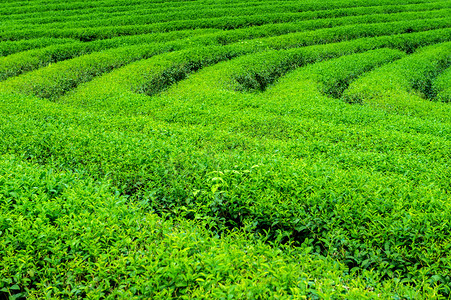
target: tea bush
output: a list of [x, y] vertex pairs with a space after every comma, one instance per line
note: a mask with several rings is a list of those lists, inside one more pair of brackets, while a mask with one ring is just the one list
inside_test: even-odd
[[[413, 290], [400, 285], [386, 286], [379, 285], [377, 274], [368, 273], [368, 281], [354, 282], [343, 265], [310, 253], [308, 248], [299, 251], [275, 249], [255, 239], [244, 231], [233, 232], [221, 240], [197, 224], [182, 219], [169, 221], [148, 212], [146, 203], [134, 203], [114, 192], [108, 183], [96, 182], [80, 174], [64, 172], [30, 164], [12, 156], [1, 157], [0, 169], [2, 188], [0, 192], [1, 205], [0, 224], [0, 263], [3, 267], [0, 271], [0, 291], [6, 296], [34, 298], [80, 298], [129, 297], [176, 298], [185, 295], [195, 298], [223, 297], [232, 295], [239, 298], [300, 296], [305, 295], [312, 297], [364, 295], [368, 297], [395, 292], [416, 294]], [[424, 292], [433, 296], [436, 292], [432, 288]]]
[[435, 96], [437, 100], [444, 102], [451, 102], [451, 88], [449, 85], [449, 83], [451, 79], [451, 69], [449, 66], [446, 71], [439, 75], [433, 80], [431, 93]]
[[[112, 48], [117, 48], [129, 46], [132, 47], [129, 51], [137, 52], [136, 48], [147, 48], [141, 44], [161, 42], [166, 42], [193, 35], [193, 31], [188, 32], [180, 31], [175, 33], [163, 34], [157, 35], [153, 34], [104, 40], [88, 43], [83, 43], [75, 41], [61, 45], [54, 45], [42, 48], [18, 53], [4, 57], [0, 57], [0, 81], [27, 72], [50, 65], [50, 64], [99, 51], [103, 51]], [[201, 30], [195, 32], [200, 34], [214, 32], [211, 30]], [[174, 46], [168, 46], [169, 49], [181, 43], [174, 42]], [[152, 45], [146, 47], [152, 49]], [[99, 56], [99, 53], [94, 54]]]
[[[430, 109], [434, 109], [431, 102], [426, 102], [421, 98], [433, 98], [435, 93], [432, 87], [432, 82], [434, 78], [450, 65], [451, 61], [450, 42], [431, 46], [420, 50], [412, 55], [385, 67], [374, 71], [363, 77], [354, 83], [344, 94], [344, 99], [349, 102], [366, 103], [387, 109], [401, 112], [408, 107], [407, 113], [414, 114], [428, 114]], [[442, 108], [446, 113], [450, 108], [446, 106]], [[390, 97], [384, 96], [389, 94]]]
[[63, 44], [67, 43], [74, 42], [74, 40], [68, 39], [46, 38], [39, 38], [35, 39], [28, 40], [12, 41], [5, 41], [0, 44], [0, 56], [5, 56], [19, 52], [32, 49], [41, 48], [52, 45], [59, 44]]

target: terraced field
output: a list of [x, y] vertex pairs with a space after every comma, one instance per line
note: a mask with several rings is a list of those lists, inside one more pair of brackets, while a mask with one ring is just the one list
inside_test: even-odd
[[439, 299], [451, 296], [451, 0], [272, 0], [167, 1], [119, 0], [62, 1], [58, 0], [2, 1], [0, 8], [0, 299], [106, 299]]

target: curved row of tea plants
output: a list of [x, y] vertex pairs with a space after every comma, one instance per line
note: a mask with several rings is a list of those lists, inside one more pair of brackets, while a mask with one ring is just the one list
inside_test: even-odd
[[[212, 18], [213, 19], [206, 18], [183, 21], [173, 21], [149, 24], [138, 25], [134, 25], [91, 27], [68, 27], [61, 29], [51, 27], [47, 28], [35, 28], [18, 30], [14, 28], [8, 30], [4, 30], [0, 34], [0, 40], [9, 40], [28, 39], [37, 36], [44, 36], [60, 38], [72, 38], [87, 41], [110, 38], [123, 35], [129, 35], [142, 34], [152, 32], [163, 32], [179, 30], [206, 28], [213, 28], [227, 30], [234, 30], [254, 26], [259, 26], [269, 24], [290, 23], [290, 22], [303, 24], [305, 30], [336, 26], [350, 24], [372, 22], [372, 15], [362, 15], [325, 18], [306, 20], [299, 20], [299, 14], [283, 14], [275, 15], [269, 14], [253, 16], [228, 17]], [[450, 9], [433, 10], [429, 13], [442, 15]], [[391, 13], [384, 17], [391, 19]], [[415, 12], [405, 13], [409, 15], [415, 14]]]
[[[155, 9], [149, 9], [142, 6], [134, 6], [134, 10], [128, 10], [128, 12], [142, 18], [145, 16], [149, 16], [153, 18], [158, 14], [158, 20], [163, 21], [186, 18], [189, 19], [197, 18], [197, 14], [202, 13], [203, 17], [210, 16], [219, 17], [225, 15], [239, 15], [245, 13], [260, 12], [297, 12], [302, 11], [298, 3], [290, 4], [286, 2], [279, 5], [264, 5], [254, 4], [248, 3], [240, 5], [233, 4], [232, 7], [221, 6], [214, 10], [210, 6], [206, 8], [196, 6], [192, 8], [183, 7], [176, 11], [166, 6]], [[448, 7], [445, 1], [419, 4], [403, 5], [396, 4], [379, 6], [339, 8], [333, 9], [304, 11], [301, 19], [334, 17], [365, 14], [388, 13], [392, 14], [398, 12], [419, 11], [423, 11], [446, 8]], [[72, 21], [87, 21], [96, 18], [97, 22], [100, 20], [105, 22], [109, 19], [108, 24], [115, 24], [114, 20], [123, 26], [125, 22], [131, 23], [129, 19], [123, 20], [123, 11], [115, 13], [110, 11], [107, 13], [95, 12], [89, 11], [90, 13], [74, 16], [66, 13], [61, 15], [62, 12], [54, 12], [44, 16], [40, 13], [36, 14], [36, 19], [29, 16], [22, 16], [21, 24], [16, 24], [17, 16], [12, 17], [11, 25], [21, 28], [25, 28], [29, 24], [47, 24], [52, 23], [56, 26], [61, 26], [61, 24], [72, 25]], [[4, 22], [1, 26], [5, 27], [9, 26], [8, 22]], [[246, 11], [238, 9], [243, 6]], [[146, 23], [144, 20], [140, 23]], [[253, 8], [249, 9], [250, 5]]]
[[[81, 43], [77, 44], [79, 49], [72, 44], [25, 53], [27, 55], [22, 57], [22, 53], [7, 57], [2, 61], [4, 72], [0, 72], [3, 78], [11, 77], [25, 71], [47, 64], [49, 65], [34, 72], [10, 80], [0, 84], [0, 89], [34, 94], [46, 98], [53, 98], [58, 97], [82, 83], [111, 70], [137, 60], [146, 59], [162, 52], [169, 52], [186, 48], [193, 49], [192, 53], [199, 52], [198, 47], [210, 44], [217, 44], [218, 38], [223, 45], [237, 38], [232, 35], [225, 36], [215, 33], [198, 36], [194, 39], [190, 38], [166, 43], [156, 43], [115, 48], [108, 51], [95, 52], [89, 55], [84, 55], [67, 61], [68, 56], [94, 50], [99, 47], [103, 49], [109, 46], [117, 46], [116, 42], [106, 45], [104, 43], [92, 42], [90, 48]], [[326, 44], [339, 41], [371, 36], [382, 37], [395, 42], [398, 37], [394, 34], [403, 32], [408, 28], [414, 31], [419, 31], [426, 26], [436, 25], [436, 19], [429, 21], [420, 21], [418, 26], [413, 26], [411, 22], [396, 22], [396, 26], [383, 26], [381, 29], [379, 24], [361, 25], [356, 29], [352, 26], [347, 26], [316, 30], [313, 35], [309, 32], [293, 33], [270, 38], [253, 39], [246, 46], [239, 42], [224, 47], [231, 53], [222, 59], [228, 59], [241, 54], [252, 52], [260, 52], [272, 48], [284, 48], [299, 47], [317, 44]], [[395, 48], [406, 49], [406, 43], [401, 40], [398, 44], [394, 43]], [[372, 48], [387, 46], [386, 43], [373, 42]], [[356, 52], [362, 51], [365, 47], [356, 43]], [[169, 35], [164, 39], [174, 39], [184, 35]], [[290, 60], [304, 61], [308, 59], [297, 56]], [[439, 38], [447, 41], [447, 35], [440, 32]], [[53, 50], [60, 55], [56, 60], [52, 54]], [[51, 62], [60, 59], [67, 59], [62, 62], [54, 64]], [[148, 40], [155, 41], [155, 36], [151, 35]], [[434, 36], [439, 36], [433, 31], [427, 31]], [[294, 66], [301, 64], [299, 63], [289, 62]], [[438, 23], [441, 23], [442, 19], [438, 19]], [[69, 54], [62, 50], [67, 49]], [[321, 59], [328, 58], [324, 55]], [[316, 47], [311, 51], [317, 51]], [[131, 45], [136, 41], [132, 40]], [[368, 40], [363, 41], [368, 44]]]

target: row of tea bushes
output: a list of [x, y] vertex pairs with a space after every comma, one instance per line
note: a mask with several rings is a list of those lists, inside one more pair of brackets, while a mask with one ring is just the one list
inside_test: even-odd
[[[386, 47], [409, 52], [418, 47], [426, 45], [440, 41], [447, 40], [451, 33], [450, 29], [417, 33], [369, 38], [363, 38], [336, 43], [331, 43], [323, 45], [316, 45], [305, 47], [275, 51], [249, 56], [241, 62], [233, 67], [233, 71], [227, 73], [234, 78], [231, 84], [233, 89], [240, 90], [264, 90], [278, 78], [290, 70], [307, 64], [345, 55]], [[285, 48], [292, 42], [296, 44], [296, 39], [291, 39], [290, 35], [264, 39], [263, 44], [276, 49]], [[421, 37], [420, 41], [417, 37]]]
[[446, 102], [451, 102], [451, 84], [450, 86], [451, 78], [451, 69], [449, 66], [448, 69], [434, 79], [432, 85], [432, 92], [437, 100], [439, 101]]
[[[66, 13], [75, 11], [79, 12], [95, 10], [99, 12], [101, 11], [108, 12], [123, 11], [148, 8], [157, 9], [171, 8], [172, 10], [183, 9], [191, 9], [196, 6], [196, 3], [181, 1], [172, 1], [168, 3], [167, 1], [152, 2], [136, 1], [118, 1], [107, 0], [97, 3], [76, 1], [68, 3], [57, 3], [42, 5], [42, 3], [35, 2], [31, 5], [17, 5], [17, 3], [5, 4], [0, 10], [1, 13], [6, 16], [11, 15], [32, 15], [38, 12], [49, 12]], [[332, 1], [316, 2], [298, 3], [295, 1], [284, 1], [283, 4], [295, 3], [300, 11], [322, 10], [352, 7], [366, 7], [417, 4], [428, 5], [431, 1], [422, 0], [390, 1], [385, 0], [371, 1], [366, 0], [357, 2], [351, 2], [344, 0], [339, 1]], [[241, 3], [232, 3], [225, 1], [218, 1], [213, 4], [213, 8], [232, 7], [263, 5], [275, 3], [267, 0], [265, 1], [250, 1], [245, 4]], [[432, 1], [436, 3], [441, 1]]]
[[[228, 147], [243, 155], [267, 152], [272, 159], [248, 171], [234, 168], [213, 172], [204, 180], [212, 185], [204, 189], [198, 184], [195, 200], [190, 210], [198, 212], [200, 208], [205, 209], [204, 214], [213, 216], [228, 226], [235, 227], [248, 223], [253, 224], [258, 232], [265, 232], [275, 238], [281, 231], [288, 238], [311, 245], [318, 252], [336, 257], [357, 269], [374, 268], [389, 277], [401, 276], [406, 281], [428, 278], [441, 285], [443, 293], [449, 292], [450, 275], [447, 271], [449, 238], [446, 233], [449, 229], [446, 219], [451, 214], [445, 191], [449, 186], [449, 171], [447, 160], [450, 154], [449, 127], [443, 125], [419, 135], [415, 132], [410, 133], [413, 122], [406, 123], [405, 128], [388, 129], [396, 122], [405, 122], [406, 118], [390, 117], [383, 114], [376, 120], [367, 113], [359, 106], [352, 107], [338, 100], [326, 99], [319, 94], [301, 87], [311, 70], [324, 70], [336, 64], [336, 68], [348, 67], [346, 79], [352, 78], [354, 69], [357, 73], [369, 69], [357, 59], [365, 57], [369, 66], [376, 52], [344, 57], [297, 70], [285, 86], [272, 88], [268, 97], [263, 94], [245, 96], [239, 93], [224, 92], [219, 79], [236, 66], [232, 60], [201, 71], [136, 110], [155, 119], [187, 126], [194, 124], [230, 134], [240, 134], [241, 143], [229, 143]], [[266, 146], [265, 150], [243, 141], [244, 137], [260, 138]], [[156, 207], [171, 207], [167, 192], [165, 199], [152, 198]], [[387, 50], [378, 50], [396, 58], [401, 58], [403, 53]], [[436, 120], [446, 117], [446, 112], [434, 116]], [[312, 162], [320, 160], [319, 166], [312, 167]], [[254, 61], [266, 63], [261, 56]], [[187, 204], [177, 202], [174, 207]], [[319, 86], [314, 81], [313, 90]], [[326, 80], [317, 77], [313, 81]], [[237, 166], [241, 160], [235, 157]], [[440, 207], [440, 211], [434, 212], [436, 207]]]
[[174, 49], [174, 45], [170, 43], [165, 45], [157, 44], [142, 45], [122, 47], [100, 52], [96, 52], [60, 62], [23, 75], [19, 77], [14, 77], [0, 84], [0, 90], [5, 91], [15, 91], [26, 94], [32, 94], [43, 98], [56, 99], [76, 87], [80, 84], [91, 80], [97, 76], [128, 64], [134, 61], [148, 58], [160, 53], [170, 51]]
[[[61, 45], [55, 45], [39, 49], [23, 52], [0, 58], [0, 80], [33, 70], [52, 63], [90, 53], [116, 47], [154, 42], [166, 42], [177, 39], [187, 38], [181, 41], [176, 41], [170, 45], [161, 45], [174, 50], [206, 44], [227, 44], [244, 39], [280, 34], [289, 31], [296, 31], [300, 29], [296, 26], [282, 26], [278, 28], [271, 27], [256, 31], [252, 29], [229, 33], [217, 33], [213, 30], [181, 31], [159, 35], [151, 34], [132, 37], [122, 37], [88, 43], [69, 43]], [[353, 39], [368, 36], [377, 36], [389, 34], [403, 33], [407, 30], [412, 31], [419, 31], [446, 26], [450, 22], [440, 17], [439, 19], [408, 21], [401, 21], [393, 23], [387, 23], [337, 27], [328, 29], [322, 29], [311, 32], [292, 33], [263, 40], [255, 40], [250, 43], [254, 44], [262, 42], [273, 48], [297, 47], [320, 43], [327, 43], [339, 41], [345, 39]], [[446, 34], [440, 38], [446, 41]], [[145, 50], [145, 47], [135, 47], [134, 49], [140, 48]], [[191, 34], [201, 35], [197, 38]], [[163, 48], [160, 52], [166, 52]], [[143, 56], [138, 53], [138, 57]], [[349, 35], [350, 31], [354, 34]], [[154, 49], [153, 45], [149, 47]]]
[[345, 101], [352, 103], [363, 103], [391, 111], [392, 110], [402, 113], [404, 109], [407, 113], [417, 115], [428, 115], [431, 110], [441, 109], [443, 112], [450, 111], [447, 105], [432, 105], [432, 103], [424, 100], [434, 96], [434, 92], [432, 88], [432, 83], [434, 79], [451, 64], [451, 43], [447, 42], [427, 47], [401, 60], [369, 73], [353, 83], [343, 95]]
[[[216, 6], [213, 10], [211, 6], [207, 8], [197, 6], [193, 7], [185, 6], [175, 10], [171, 7], [149, 8], [143, 7], [142, 5], [127, 9], [121, 6], [122, 10], [116, 12], [111, 10], [107, 13], [97, 10], [91, 10], [87, 13], [74, 16], [71, 14], [54, 11], [44, 16], [40, 12], [34, 16], [22, 16], [20, 24], [17, 24], [17, 15], [9, 23], [5, 17], [5, 22], [2, 23], [2, 27], [15, 26], [16, 29], [28, 27], [32, 25], [42, 25], [52, 23], [57, 27], [64, 25], [71, 27], [79, 26], [80, 22], [85, 22], [90, 20], [94, 22], [102, 21], [106, 24], [119, 24], [129, 23], [130, 19], [123, 18], [124, 10], [138, 18], [146, 17], [151, 20], [160, 22], [177, 19], [192, 19], [200, 15], [207, 17], [218, 17], [228, 15], [253, 14], [267, 12], [304, 12], [299, 16], [299, 20], [313, 19], [318, 18], [334, 18], [348, 16], [379, 14], [390, 14], [413, 11], [426, 11], [450, 8], [446, 2], [437, 2], [401, 5], [398, 4], [366, 7], [351, 7], [322, 10], [303, 10], [297, 2], [285, 2], [283, 3], [249, 3], [245, 5], [239, 4]], [[92, 27], [91, 23], [80, 23]], [[144, 20], [139, 23], [145, 23]]]
[[[334, 255], [360, 270], [375, 268], [386, 276], [392, 276], [424, 286], [424, 282], [439, 283], [443, 292], [448, 281], [445, 273], [440, 277], [433, 275], [446, 261], [446, 237], [439, 235], [449, 229], [438, 226], [447, 217], [448, 211], [437, 186], [426, 185], [422, 190], [399, 170], [395, 174], [396, 166], [408, 165], [410, 160], [405, 151], [431, 141], [437, 144], [437, 158], [446, 156], [446, 140], [426, 136], [420, 137], [402, 132], [380, 132], [379, 127], [357, 126], [360, 133], [349, 137], [349, 125], [329, 124], [317, 120], [313, 123], [295, 115], [277, 120], [273, 113], [265, 112], [264, 106], [249, 115], [249, 109], [241, 109], [241, 115], [231, 115], [236, 122], [215, 123], [223, 132], [206, 127], [170, 127], [146, 117], [136, 118], [120, 116], [116, 119], [97, 113], [93, 115], [69, 110], [51, 103], [30, 98], [19, 98], [3, 95], [5, 122], [2, 127], [2, 149], [30, 160], [73, 170], [104, 180], [105, 176], [110, 177], [121, 192], [133, 196], [132, 200], [147, 203], [151, 209], [207, 220], [224, 234], [224, 225], [231, 224], [238, 227], [250, 224], [250, 232], [264, 234], [268, 240], [287, 239], [312, 247], [315, 253]], [[418, 237], [411, 248], [400, 243], [404, 240], [392, 239], [397, 234], [380, 234], [386, 231], [399, 234], [397, 221], [406, 210], [415, 215], [414, 222], [406, 216], [405, 226], [420, 224], [424, 231], [413, 231]], [[443, 163], [424, 155], [431, 150], [429, 146], [422, 154], [411, 154], [422, 159], [429, 169], [428, 182], [439, 182], [435, 175], [443, 176]], [[399, 150], [391, 152], [392, 158], [387, 157], [382, 150], [377, 154], [367, 150], [371, 144], [384, 140], [383, 148], [398, 143]], [[303, 138], [304, 143], [294, 139], [300, 130], [310, 130], [315, 135]], [[214, 103], [205, 103], [206, 97], [201, 98], [212, 112], [231, 113], [225, 105], [214, 111]], [[381, 203], [365, 202], [360, 197], [362, 186], [369, 199], [381, 199]], [[162, 115], [171, 111], [155, 99], [158, 114]], [[418, 274], [417, 261], [427, 262], [430, 266]], [[429, 244], [431, 250], [423, 256], [422, 247], [416, 248], [420, 242]], [[363, 224], [370, 224], [364, 235], [354, 235], [353, 229], [363, 230]], [[427, 206], [423, 201], [413, 203], [409, 199], [437, 199]], [[431, 214], [432, 205], [440, 205], [442, 214]], [[270, 124], [284, 127], [278, 136]], [[248, 125], [264, 123], [266, 127], [251, 129]], [[180, 114], [189, 114], [185, 107], [177, 105]], [[387, 170], [386, 160], [399, 162]], [[372, 244], [364, 244], [363, 237], [373, 237]], [[377, 252], [380, 243], [386, 244], [384, 253]], [[179, 104], [188, 100], [176, 94]], [[189, 104], [191, 114], [195, 114], [197, 108]], [[266, 130], [265, 135], [256, 135], [256, 130]], [[262, 166], [244, 168], [261, 161]], [[342, 133], [342, 137], [332, 133], [332, 128]], [[218, 122], [224, 116], [211, 115]], [[286, 142], [286, 137], [293, 135], [293, 142]], [[266, 140], [272, 136], [278, 137], [279, 141]], [[242, 145], [232, 145], [238, 139], [242, 140]], [[424, 165], [415, 164], [420, 173]], [[221, 99], [225, 104], [234, 99]], [[377, 217], [379, 222], [367, 223]], [[381, 172], [391, 173], [380, 178]], [[444, 258], [435, 262], [437, 255]], [[321, 142], [314, 136], [322, 136]], [[218, 168], [223, 171], [209, 172]], [[355, 111], [356, 116], [363, 111]]]
[[[208, 18], [202, 19], [174, 21], [150, 24], [115, 26], [68, 28], [63, 29], [53, 28], [37, 28], [18, 30], [6, 30], [0, 33], [0, 40], [6, 40], [29, 39], [37, 36], [44, 37], [72, 38], [84, 41], [90, 41], [100, 39], [105, 39], [123, 35], [131, 35], [142, 34], [152, 32], [164, 32], [180, 30], [207, 28], [213, 28], [227, 30], [234, 30], [240, 28], [246, 28], [252, 26], [260, 26], [266, 24], [284, 23], [291, 22], [298, 23], [306, 30], [318, 29], [320, 28], [363, 23], [372, 20], [371, 16], [363, 15], [338, 17], [338, 18], [315, 19], [300, 21], [298, 20], [300, 12], [290, 14], [271, 14], [251, 16], [230, 17], [226, 16], [218, 18]], [[443, 15], [447, 10], [433, 10], [426, 13]], [[382, 17], [386, 20], [391, 18], [396, 21], [396, 14], [389, 14]], [[414, 12], [404, 13], [413, 16], [420, 13]]]
[[398, 50], [382, 48], [383, 49], [373, 50], [367, 52], [345, 56], [322, 63], [310, 65], [304, 68], [299, 76], [299, 84], [314, 85], [316, 82], [317, 86], [316, 89], [327, 96], [339, 98], [352, 81], [356, 79], [363, 74], [375, 68], [404, 57], [405, 53]]
[[[133, 49], [142, 48], [146, 49], [146, 44], [168, 42], [181, 39], [183, 41], [175, 41], [171, 47], [175, 47], [179, 44], [184, 45], [192, 43], [183, 39], [197, 35], [210, 34], [217, 30], [213, 30], [207, 29], [206, 30], [184, 31], [180, 31], [163, 34], [151, 34], [136, 36], [131, 36], [115, 38], [107, 40], [102, 40], [86, 43], [74, 41], [60, 45], [56, 44], [44, 48], [21, 52], [0, 58], [0, 81], [24, 73], [47, 66], [56, 62], [67, 60], [79, 56], [115, 48], [138, 45]], [[155, 45], [147, 45], [147, 48], [155, 49]], [[161, 51], [165, 51], [163, 48]]]
[[182, 297], [187, 294], [196, 299], [220, 298], [224, 297], [249, 298], [263, 297], [270, 298], [309, 296], [315, 298], [352, 298], [386, 296], [395, 293], [401, 296], [437, 296], [437, 291], [427, 286], [422, 292], [397, 284], [381, 284], [377, 273], [367, 272], [365, 279], [354, 280], [343, 265], [311, 253], [311, 249], [293, 250], [273, 248], [255, 239], [244, 231], [236, 231], [221, 239], [198, 224], [183, 219], [165, 220], [149, 212], [145, 203], [133, 203], [125, 197], [117, 195], [107, 182], [96, 182], [81, 174], [41, 166], [23, 161], [13, 156], [1, 156], [0, 161], [0, 296], [14, 298], [39, 299], [43, 297], [56, 299], [71, 298], [83, 298], [100, 299], [105, 297], [169, 299]]
[[[217, 42], [220, 35], [213, 33], [209, 35], [202, 35], [197, 38], [166, 43], [123, 47], [116, 48], [108, 51], [99, 52], [54, 64], [23, 76], [14, 78], [0, 85], [3, 90], [18, 91], [52, 99], [59, 97], [80, 84], [111, 70], [137, 60], [145, 59], [157, 54], [174, 50], [193, 47], [196, 45], [209, 44], [213, 41]], [[277, 47], [297, 47], [320, 43], [328, 43], [338, 41], [342, 39], [352, 39], [367, 35], [376, 36], [391, 34], [402, 33], [408, 28], [415, 30], [424, 30], [425, 26], [437, 26], [436, 22], [441, 23], [443, 19], [418, 21], [419, 27], [412, 26], [412, 22], [397, 22], [398, 27], [389, 26], [381, 27], [377, 24], [347, 27], [340, 27], [309, 32], [294, 33], [272, 38], [253, 40], [245, 47], [241, 42], [230, 46], [231, 51], [236, 53], [248, 53], [254, 51], [260, 51], [262, 47], [257, 46], [266, 44]], [[290, 59], [289, 66], [301, 65], [309, 60], [298, 56]], [[99, 41], [91, 43], [106, 48], [117, 44], [111, 42], [107, 44]], [[8, 75], [18, 75], [13, 73], [10, 65], [6, 64]], [[167, 40], [179, 36], [183, 37], [183, 31], [178, 35], [168, 35]], [[13, 60], [15, 64], [20, 67], [20, 61]], [[234, 39], [233, 35], [228, 35], [229, 41]], [[254, 72], [248, 72], [247, 76], [253, 76]], [[242, 79], [242, 84], [246, 86], [246, 79]], [[148, 39], [157, 39], [152, 34]], [[140, 40], [134, 39], [129, 44]], [[296, 59], [300, 62], [292, 62]], [[281, 76], [279, 73], [273, 76]], [[286, 68], [282, 68], [284, 73]], [[190, 52], [196, 53], [196, 50]]]
[[41, 29], [82, 28], [135, 25], [142, 25], [169, 22], [174, 20], [183, 21], [196, 20], [200, 14], [203, 19], [220, 19], [224, 17], [245, 16], [262, 19], [267, 19], [269, 15], [276, 17], [286, 16], [291, 18], [296, 16], [296, 22], [307, 20], [318, 19], [335, 18], [345, 16], [354, 16], [365, 15], [369, 17], [373, 14], [386, 14], [388, 9], [391, 15], [395, 12], [413, 11], [415, 12], [419, 11], [425, 13], [432, 11], [443, 9], [446, 11], [450, 7], [444, 3], [438, 2], [427, 5], [400, 5], [373, 7], [356, 7], [343, 9], [316, 11], [300, 11], [299, 4], [283, 5], [267, 4], [263, 6], [233, 7], [222, 9], [213, 9], [209, 8], [204, 10], [195, 7], [191, 9], [185, 8], [178, 12], [151, 11], [149, 15], [143, 11], [133, 14], [129, 17], [124, 17], [124, 15], [110, 16], [104, 19], [100, 16], [93, 15], [82, 21], [78, 18], [76, 20], [66, 19], [62, 22], [57, 22], [53, 19], [48, 23], [34, 22], [30, 24], [23, 22], [19, 25], [15, 21], [10, 25], [3, 23], [2, 27], [11, 30], [22, 30], [27, 29], [31, 26], [39, 24]]
[[[60, 101], [69, 104], [85, 106], [96, 109], [120, 112], [126, 103], [135, 101], [141, 102], [143, 98], [135, 93], [141, 93], [153, 95], [184, 78], [190, 73], [210, 64], [242, 55], [251, 52], [260, 52], [266, 49], [265, 43], [245, 44], [238, 43], [223, 47], [213, 46], [159, 55], [146, 60], [139, 61], [121, 68], [76, 88]], [[282, 51], [270, 51], [245, 57], [233, 63], [233, 67], [221, 75], [215, 77], [220, 82], [227, 82], [227, 87], [237, 90], [263, 90], [276, 79], [291, 69], [310, 63], [378, 48], [389, 47], [403, 49], [416, 47], [411, 43], [418, 43], [418, 38], [421, 37], [421, 43], [430, 43], [447, 38], [443, 31], [430, 31], [423, 33], [413, 33], [400, 36], [396, 35], [373, 39], [365, 38], [352, 41], [326, 45], [319, 45]], [[27, 82], [18, 78], [12, 81]]]
[[5, 56], [19, 52], [39, 48], [41, 48], [57, 44], [63, 44], [73, 42], [75, 41], [71, 39], [61, 39], [49, 38], [45, 38], [39, 38], [27, 40], [13, 41], [5, 41], [0, 44], [0, 56]]

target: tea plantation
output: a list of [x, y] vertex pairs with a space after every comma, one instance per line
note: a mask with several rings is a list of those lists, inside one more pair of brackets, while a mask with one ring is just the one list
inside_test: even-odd
[[451, 298], [451, 0], [445, 0], [107, 0], [3, 0], [0, 4], [0, 299], [437, 299]]

